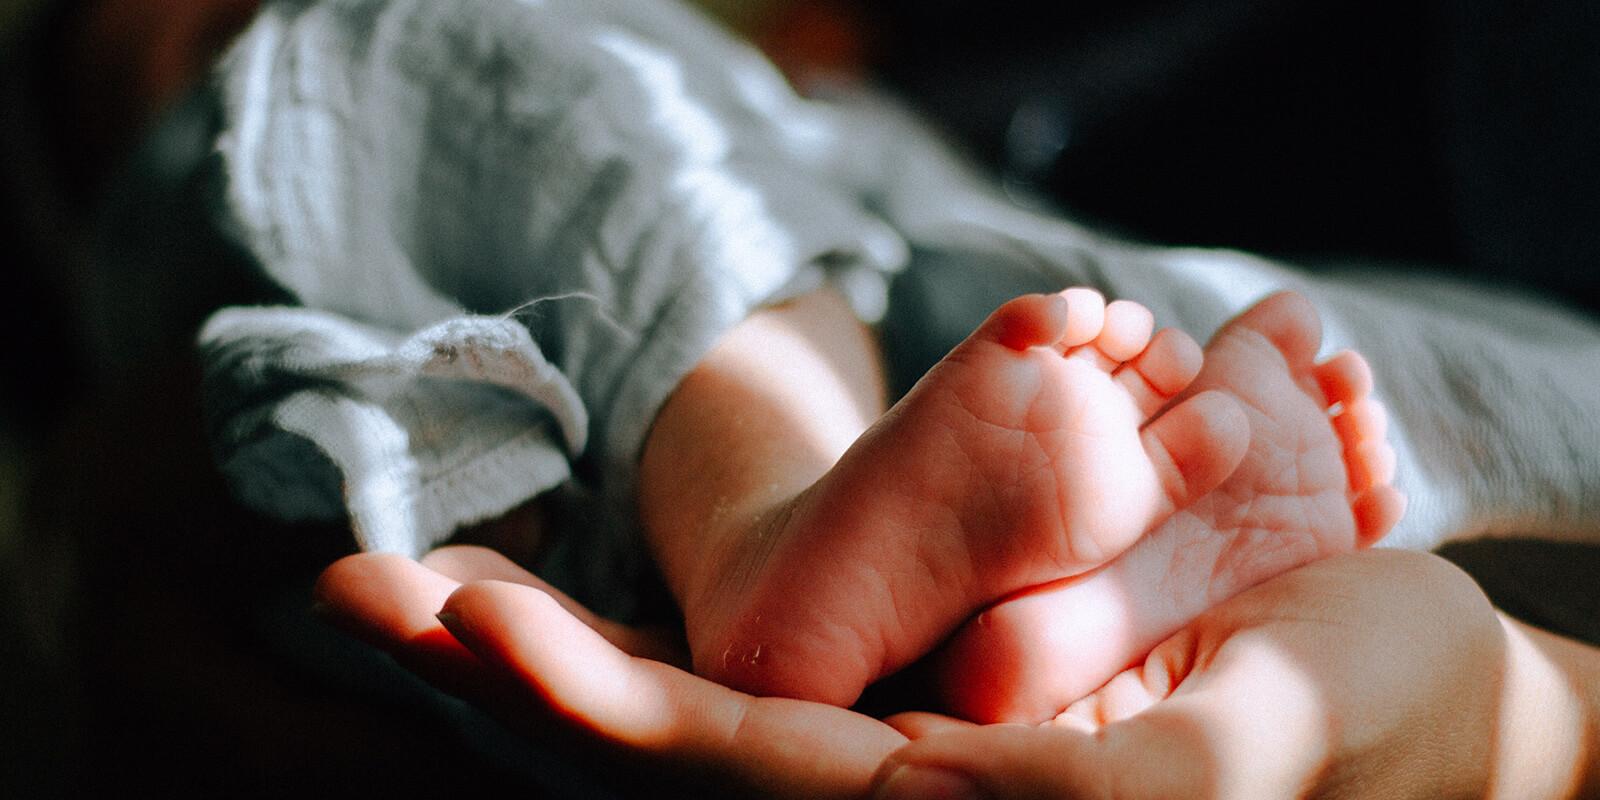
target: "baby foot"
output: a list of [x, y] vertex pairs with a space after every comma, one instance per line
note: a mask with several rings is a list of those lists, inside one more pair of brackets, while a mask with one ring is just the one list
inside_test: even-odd
[[1019, 297], [1000, 308], [855, 443], [826, 475], [759, 527], [736, 563], [717, 571], [719, 579], [682, 599], [696, 672], [744, 691], [850, 705], [867, 685], [925, 654], [974, 612], [1021, 588], [1085, 572], [1114, 558], [1154, 525], [1218, 485], [1237, 466], [1248, 445], [1248, 423], [1234, 401], [1219, 392], [1193, 393], [1152, 422], [1148, 419], [1188, 385], [1199, 370], [1200, 348], [1187, 336], [1171, 329], [1151, 336], [1152, 315], [1140, 305], [1105, 301], [1093, 290], [1073, 289], [1060, 294]]
[[964, 625], [935, 658], [938, 681], [951, 712], [975, 721], [1040, 722], [1097, 688], [1206, 609], [1258, 583], [1313, 560], [1373, 544], [1398, 521], [1405, 499], [1391, 484], [1395, 455], [1385, 440], [1386, 413], [1371, 393], [1371, 375], [1365, 360], [1349, 351], [1315, 364], [1321, 324], [1311, 304], [1298, 294], [1284, 293], [1266, 299], [1221, 329], [1206, 349], [1204, 367], [1187, 392], [1219, 390], [1235, 396], [1250, 417], [1250, 454], [1218, 488], [1172, 515], [1120, 557], [1093, 573], [1031, 589], [995, 605]]

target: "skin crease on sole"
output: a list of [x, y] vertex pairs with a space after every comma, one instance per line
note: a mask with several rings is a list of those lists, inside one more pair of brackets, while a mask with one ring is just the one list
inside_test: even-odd
[[974, 612], [1020, 589], [1092, 570], [1127, 548], [1152, 526], [1231, 474], [1248, 447], [1249, 425], [1241, 408], [1220, 392], [1192, 393], [1172, 404], [1200, 367], [1199, 346], [1178, 331], [1152, 332], [1153, 316], [1137, 303], [1110, 303], [1091, 290], [1074, 289], [1053, 295], [1028, 295], [1005, 304], [851, 446], [832, 469], [768, 521], [744, 563], [720, 572], [710, 600], [686, 612], [696, 672], [743, 691], [850, 705], [867, 685], [921, 658]]
[[1285, 293], [1268, 298], [1223, 328], [1206, 351], [1207, 363], [1189, 391], [1218, 389], [1233, 393], [1250, 414], [1251, 452], [1221, 487], [1173, 516], [1119, 558], [1094, 572], [1027, 590], [989, 608], [967, 623], [935, 657], [935, 671], [947, 706], [955, 715], [981, 722], [1042, 722], [1098, 687], [1200, 613], [1243, 590], [1309, 561], [1373, 544], [1392, 528], [1404, 510], [1404, 498], [1392, 485], [1395, 455], [1385, 440], [1386, 412], [1372, 395], [1372, 377], [1364, 359], [1348, 351], [1315, 363], [1321, 328], [1314, 310], [1300, 295]]

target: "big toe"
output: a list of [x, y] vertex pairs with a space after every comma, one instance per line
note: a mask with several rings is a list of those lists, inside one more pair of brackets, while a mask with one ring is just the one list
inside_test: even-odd
[[1099, 292], [1087, 288], [1075, 287], [1053, 294], [1024, 295], [1010, 300], [994, 311], [974, 334], [974, 338], [991, 340], [1018, 351], [1038, 346], [1076, 347], [1091, 341], [1101, 334], [1106, 318], [1106, 302]]

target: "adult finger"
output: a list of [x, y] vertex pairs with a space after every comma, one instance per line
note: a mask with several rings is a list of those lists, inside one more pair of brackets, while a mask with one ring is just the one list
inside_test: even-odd
[[951, 796], [988, 797], [1261, 797], [1296, 798], [1313, 789], [1385, 797], [1445, 797], [1483, 787], [1497, 713], [1495, 677], [1503, 671], [1503, 639], [1497, 617], [1470, 580], [1434, 556], [1370, 549], [1304, 566], [1225, 602], [1158, 647], [1141, 666], [1122, 675], [1046, 727], [993, 726], [939, 732], [911, 743], [889, 758], [877, 777], [880, 797], [910, 797], [932, 785]]
[[466, 584], [447, 600], [442, 617], [453, 633], [485, 662], [525, 689], [534, 705], [545, 708], [587, 735], [589, 752], [609, 753], [623, 761], [642, 762], [647, 775], [674, 773], [679, 781], [737, 795], [772, 797], [859, 797], [867, 790], [872, 774], [884, 757], [906, 741], [904, 736], [878, 720], [832, 706], [782, 698], [757, 698], [731, 690], [660, 662], [628, 655], [567, 611], [554, 596], [523, 584], [489, 581]]
[[395, 661], [441, 690], [485, 708], [520, 703], [521, 694], [508, 686], [503, 676], [488, 668], [441, 624], [436, 614], [460, 582], [401, 555], [365, 552], [344, 558], [325, 569], [314, 586], [315, 611], [325, 622], [389, 654]]
[[460, 583], [399, 555], [383, 553], [363, 553], [342, 558], [323, 571], [312, 590], [318, 617], [352, 636], [389, 653], [426, 677], [460, 671], [482, 670], [479, 661], [442, 628], [435, 615]]
[[[614, 646], [631, 655], [648, 658], [686, 668], [689, 662], [687, 647], [680, 633], [663, 629], [640, 628], [618, 623], [596, 614], [555, 587], [524, 569], [497, 551], [488, 548], [472, 546], [454, 546], [437, 549], [423, 557], [421, 564], [462, 584], [477, 581], [491, 580], [518, 584], [534, 588], [550, 596], [569, 614], [598, 633]], [[442, 599], [435, 611], [444, 606]]]
[[915, 741], [885, 760], [875, 778], [875, 800], [907, 800], [927, 797], [1016, 799], [1027, 798], [1059, 798], [1063, 800], [1269, 796], [1220, 793], [1207, 730], [1178, 716], [1143, 715], [1095, 733], [1073, 726], [1005, 723], [967, 728], [951, 728]]

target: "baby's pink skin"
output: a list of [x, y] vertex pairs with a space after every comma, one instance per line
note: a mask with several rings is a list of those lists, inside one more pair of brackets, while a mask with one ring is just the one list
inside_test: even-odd
[[1108, 305], [1093, 291], [1075, 288], [1059, 294], [1024, 296], [1001, 307], [858, 440], [826, 475], [765, 521], [764, 534], [708, 588], [685, 602], [686, 625], [697, 673], [743, 691], [849, 706], [866, 686], [925, 655], [974, 612], [1020, 589], [1083, 573], [1116, 557], [1146, 531], [1219, 484], [1238, 464], [1248, 445], [1248, 424], [1236, 402], [1221, 392], [1190, 392], [1181, 403], [1170, 404], [1199, 371], [1199, 346], [1171, 329], [1152, 336], [1153, 318], [1143, 307], [1125, 301]]
[[1371, 545], [1391, 529], [1403, 512], [1404, 498], [1391, 484], [1396, 456], [1385, 440], [1386, 414], [1372, 394], [1372, 378], [1365, 360], [1347, 351], [1319, 364], [1320, 322], [1314, 308], [1300, 295], [1285, 293], [1268, 298], [1221, 329], [1205, 351], [1205, 365], [1187, 392], [1221, 391], [1234, 397], [1247, 410], [1251, 432], [1249, 455], [1221, 485], [1168, 518], [1124, 554], [1094, 572], [1032, 588], [989, 608], [960, 629], [935, 660], [945, 702], [954, 714], [979, 722], [1037, 722], [1048, 720], [1119, 673], [1202, 612], [1244, 590], [1307, 562]]

